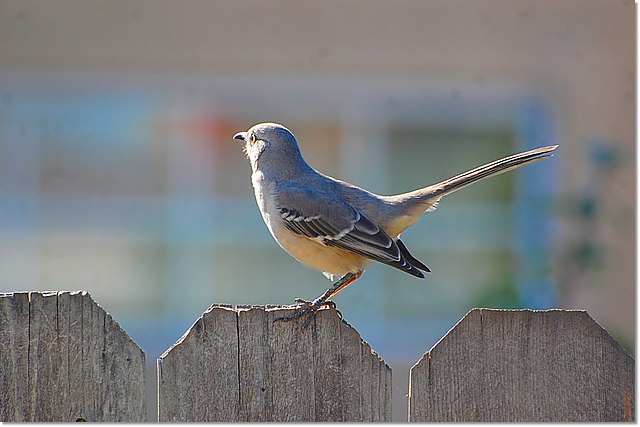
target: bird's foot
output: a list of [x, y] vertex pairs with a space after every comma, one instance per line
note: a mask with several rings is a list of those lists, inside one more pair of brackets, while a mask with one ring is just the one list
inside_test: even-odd
[[301, 305], [309, 307], [310, 306], [318, 305], [318, 309], [323, 306], [327, 307], [331, 309], [335, 309], [337, 307], [336, 306], [335, 302], [331, 301], [332, 300], [323, 301], [319, 298], [312, 302], [301, 298], [297, 298], [293, 301], [296, 306], [300, 306]]
[[308, 306], [312, 305], [312, 302], [305, 300], [301, 298], [297, 298], [294, 300], [294, 304], [297, 306], [302, 305]]
[[294, 302], [296, 306], [302, 306], [302, 308], [297, 309], [295, 312], [289, 315], [276, 318], [274, 321], [288, 321], [299, 317], [309, 312], [309, 315], [305, 321], [302, 326], [304, 329], [308, 325], [319, 309], [320, 310], [324, 305], [332, 309], [336, 309], [336, 304], [332, 301], [325, 301], [320, 298], [317, 299], [312, 302], [299, 298], [295, 298]]

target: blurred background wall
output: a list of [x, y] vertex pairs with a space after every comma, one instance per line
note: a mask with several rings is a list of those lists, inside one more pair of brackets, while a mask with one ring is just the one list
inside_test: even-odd
[[271, 240], [253, 199], [249, 166], [233, 134], [263, 120], [283, 123], [295, 133], [307, 162], [318, 169], [384, 195], [415, 189], [516, 151], [559, 143], [555, 157], [475, 185], [449, 197], [402, 236], [414, 254], [434, 271], [423, 281], [386, 267], [374, 266], [335, 299], [343, 315], [394, 369], [394, 419], [406, 419], [406, 371], [472, 307], [584, 308], [633, 354], [635, 345], [635, 3], [629, 0], [594, 0], [262, 1], [68, 0], [1, 1], [0, 6], [0, 291], [86, 289], [147, 352], [152, 390], [155, 358], [176, 341], [211, 303], [287, 304], [297, 297], [313, 299], [330, 285], [323, 276], [296, 263]]

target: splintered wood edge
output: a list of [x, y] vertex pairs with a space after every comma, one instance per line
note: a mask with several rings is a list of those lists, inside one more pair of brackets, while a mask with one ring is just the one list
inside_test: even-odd
[[[296, 308], [296, 304], [287, 305], [265, 304], [267, 305], [245, 304], [239, 304], [235, 305], [227, 303], [212, 303], [199, 318], [198, 317], [179, 339], [158, 357], [158, 361], [165, 358], [170, 352], [174, 348], [182, 344], [198, 322], [217, 309], [221, 310], [234, 311], [237, 317], [242, 311], [248, 311], [252, 309], [262, 310], [266, 313], [280, 311], [289, 311]], [[321, 307], [318, 311], [334, 310], [334, 315], [339, 317], [341, 323], [358, 334], [362, 343], [368, 346], [373, 354], [382, 360], [387, 370], [392, 371], [386, 362], [372, 347], [369, 343], [364, 340], [359, 332], [339, 314], [336, 310], [329, 307]]]

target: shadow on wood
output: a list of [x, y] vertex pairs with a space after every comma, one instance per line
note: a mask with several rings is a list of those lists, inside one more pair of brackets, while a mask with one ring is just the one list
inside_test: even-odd
[[31, 292], [23, 293], [0, 294], [0, 421], [19, 422], [55, 421], [59, 422], [86, 421], [146, 421], [145, 376], [145, 354], [108, 314], [85, 292]]
[[584, 311], [551, 310], [547, 311], [473, 309], [453, 328], [410, 370], [409, 420], [421, 422], [453, 421], [458, 422], [482, 421], [486, 422], [531, 421], [563, 422], [578, 421], [633, 421], [635, 416], [635, 367], [633, 358], [599, 325]]
[[291, 309], [275, 307], [237, 307], [214, 305], [199, 318], [181, 339], [158, 359], [158, 381], [159, 421], [391, 421], [391, 370], [360, 337], [357, 331], [340, 319], [335, 310], [321, 309], [307, 328], [300, 328], [305, 318], [284, 322], [273, 319], [292, 313]]

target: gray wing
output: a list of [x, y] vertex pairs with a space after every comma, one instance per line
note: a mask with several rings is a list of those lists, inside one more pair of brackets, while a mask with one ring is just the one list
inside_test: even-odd
[[297, 234], [317, 241], [325, 245], [339, 248], [394, 267], [420, 278], [425, 278], [417, 267], [408, 261], [403, 252], [388, 234], [365, 216], [362, 212], [347, 203], [339, 196], [326, 192], [321, 192], [305, 186], [286, 186], [278, 189], [278, 207], [282, 224], [291, 231]]

